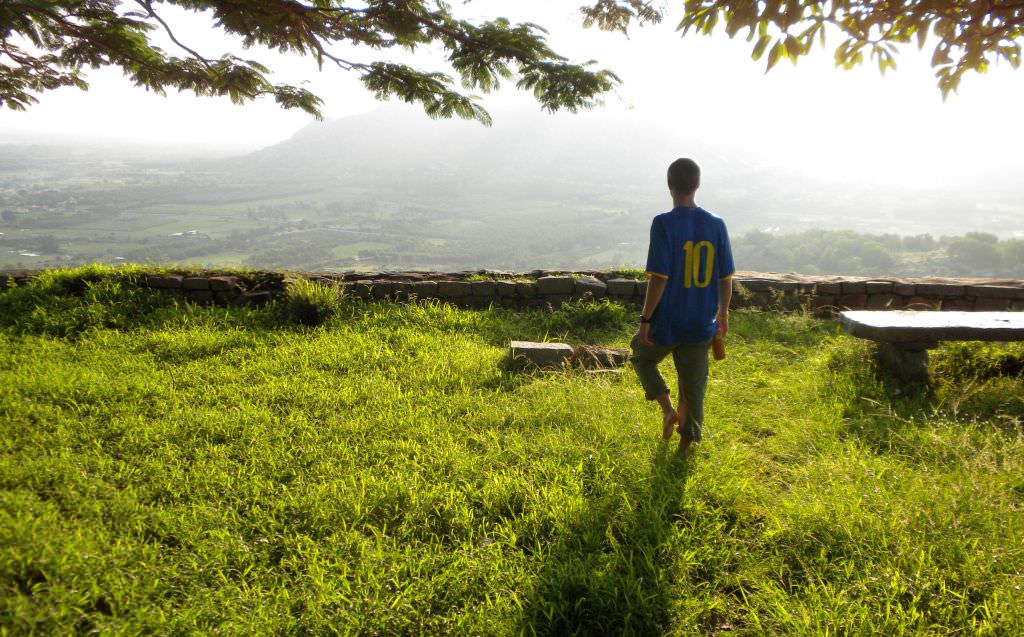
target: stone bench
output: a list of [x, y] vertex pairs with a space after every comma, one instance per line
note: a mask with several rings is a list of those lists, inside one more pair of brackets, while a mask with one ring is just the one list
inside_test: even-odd
[[940, 341], [1024, 341], [1024, 312], [904, 311], [845, 311], [840, 314], [841, 323], [851, 335], [879, 343], [878, 360], [881, 366], [901, 380], [918, 382], [928, 380], [928, 350], [936, 347]]

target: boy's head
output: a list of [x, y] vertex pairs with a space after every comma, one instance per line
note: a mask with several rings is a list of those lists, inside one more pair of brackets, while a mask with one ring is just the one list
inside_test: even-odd
[[669, 166], [667, 174], [668, 187], [671, 192], [676, 195], [693, 195], [700, 185], [700, 169], [696, 162], [688, 158], [681, 158], [676, 160]]

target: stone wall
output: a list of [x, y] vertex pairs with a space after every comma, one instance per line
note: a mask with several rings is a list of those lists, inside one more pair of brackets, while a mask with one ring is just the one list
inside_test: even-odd
[[[585, 297], [606, 298], [622, 303], [640, 305], [648, 283], [607, 271], [574, 272], [538, 270], [527, 273], [512, 273], [487, 270], [449, 273], [422, 272], [348, 273], [288, 273], [276, 271], [237, 273], [211, 270], [171, 272], [147, 275], [141, 281], [141, 285], [201, 303], [232, 304], [263, 304], [283, 294], [291, 281], [299, 277], [341, 287], [354, 298], [405, 301], [411, 299], [438, 299], [462, 306], [485, 307], [492, 304], [513, 307], [543, 307]], [[988, 311], [1005, 310], [1024, 311], [1024, 281], [996, 279], [917, 279], [872, 277], [810, 276], [738, 271], [732, 307], [785, 311], [806, 309], [820, 315], [831, 315], [841, 309], [910, 309]], [[32, 271], [0, 271], [0, 289], [26, 282], [39, 273]]]

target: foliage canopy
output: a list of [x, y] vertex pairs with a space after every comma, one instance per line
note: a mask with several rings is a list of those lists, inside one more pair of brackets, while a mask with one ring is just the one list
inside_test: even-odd
[[[931, 61], [944, 97], [957, 88], [966, 71], [985, 72], [993, 61], [1003, 59], [1016, 69], [1021, 63], [1021, 40], [1024, 36], [1024, 3], [1017, 0], [989, 0], [981, 3], [959, 0], [723, 0], [684, 0], [685, 14], [677, 26], [684, 36], [692, 31], [708, 35], [723, 29], [731, 38], [745, 32], [748, 41], [753, 43], [752, 57], [757, 61], [767, 54], [767, 71], [784, 58], [794, 62], [818, 45], [824, 48], [828, 27], [834, 28], [842, 38], [834, 52], [836, 65], [848, 69], [864, 62], [866, 54], [876, 62], [881, 72], [896, 67], [897, 43], [916, 42], [922, 49], [932, 35], [935, 41]], [[583, 8], [586, 23], [603, 29], [625, 31], [632, 22], [658, 22], [664, 13], [650, 0], [600, 0], [592, 6]]]
[[[0, 105], [21, 110], [38, 101], [34, 94], [64, 86], [87, 88], [82, 69], [117, 65], [137, 85], [163, 94], [167, 89], [188, 90], [200, 95], [228, 96], [235, 104], [270, 95], [284, 108], [298, 108], [320, 117], [321, 98], [301, 86], [271, 82], [269, 68], [229, 50], [213, 58], [178, 38], [166, 10], [172, 6], [208, 16], [216, 30], [241, 38], [243, 48], [257, 47], [312, 56], [320, 67], [327, 63], [358, 74], [363, 83], [378, 99], [396, 98], [422, 104], [431, 117], [457, 116], [489, 123], [489, 115], [467, 91], [491, 92], [506, 80], [529, 92], [548, 110], [590, 108], [620, 80], [612, 71], [595, 69], [593, 61], [574, 63], [549, 48], [542, 26], [499, 19], [476, 23], [459, 18], [444, 0], [274, 0], [9, 0], [0, 4]], [[1018, 68], [1024, 27], [1024, 1], [907, 0], [900, 2], [862, 0], [686, 0], [678, 31], [710, 34], [723, 29], [731, 38], [745, 31], [755, 60], [766, 56], [769, 70], [782, 59], [796, 60], [825, 42], [826, 30], [836, 29], [842, 38], [834, 52], [837, 65], [848, 69], [863, 62], [866, 54], [884, 72], [895, 65], [896, 44], [916, 41], [923, 48], [931, 36], [935, 39], [932, 60], [943, 96], [956, 89], [967, 70], [982, 72], [999, 58]], [[581, 8], [585, 25], [624, 33], [630, 25], [661, 22], [665, 10], [652, 0], [598, 0]], [[454, 74], [423, 70], [387, 59], [353, 60], [337, 55], [338, 45], [360, 45], [382, 57], [385, 51], [411, 50], [430, 45], [442, 47]], [[180, 52], [177, 56], [154, 43], [151, 37], [160, 31]]]
[[[518, 88], [531, 91], [547, 110], [589, 108], [619, 81], [611, 71], [592, 69], [594, 62], [572, 63], [548, 47], [543, 27], [530, 23], [514, 24], [502, 18], [477, 24], [456, 17], [443, 0], [369, 0], [361, 3], [336, 0], [131, 0], [16, 0], [0, 3], [0, 103], [19, 110], [37, 101], [33, 94], [63, 86], [87, 87], [82, 71], [86, 67], [118, 66], [137, 85], [161, 93], [168, 89], [188, 90], [200, 95], [227, 96], [237, 104], [268, 94], [285, 108], [299, 108], [319, 117], [321, 102], [315, 94], [299, 86], [271, 83], [268, 67], [230, 52], [210, 58], [177, 37], [166, 10], [171, 6], [204, 14], [225, 34], [240, 37], [244, 48], [257, 47], [312, 56], [321, 68], [325, 63], [358, 73], [363, 84], [379, 99], [394, 97], [422, 104], [431, 117], [460, 117], [489, 122], [488, 113], [459, 88], [489, 93], [503, 80], [514, 80]], [[338, 44], [359, 45], [376, 52], [403, 49], [409, 51], [428, 45], [442, 46], [457, 77], [386, 60], [356, 61], [335, 54]], [[176, 56], [151, 41], [155, 32], [162, 32], [182, 52]]]

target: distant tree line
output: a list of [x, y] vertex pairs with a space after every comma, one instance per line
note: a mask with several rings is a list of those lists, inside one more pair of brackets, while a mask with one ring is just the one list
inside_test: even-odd
[[973, 232], [960, 236], [942, 236], [937, 238], [929, 234], [902, 236], [894, 234], [863, 234], [851, 231], [810, 230], [798, 233], [780, 235], [754, 229], [734, 239], [734, 252], [742, 268], [750, 270], [820, 274], [923, 276], [1001, 277], [1024, 278], [1024, 239], [1001, 239], [990, 233]]

